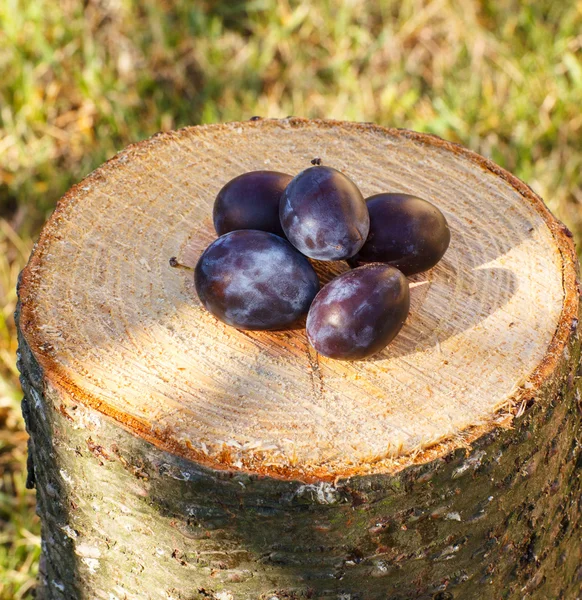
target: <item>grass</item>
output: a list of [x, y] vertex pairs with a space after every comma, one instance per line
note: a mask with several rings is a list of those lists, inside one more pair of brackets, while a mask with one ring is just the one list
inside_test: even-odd
[[38, 555], [38, 522], [32, 511], [33, 495], [22, 486], [25, 436], [18, 408], [19, 389], [14, 362], [16, 346], [13, 319], [16, 277], [43, 222], [66, 189], [125, 145], [164, 130], [191, 124], [244, 119], [251, 116], [282, 117], [289, 115], [368, 121], [429, 132], [463, 144], [501, 164], [532, 186], [545, 200], [552, 211], [572, 229], [579, 243], [582, 239], [582, 1], [555, 2], [551, 0], [405, 0], [370, 3], [363, 0], [323, 0], [317, 3], [286, 0], [219, 1], [159, 0], [63, 0], [3, 0], [0, 9], [0, 243], [0, 600], [26, 597], [34, 578]]
[[24, 430], [20, 410], [21, 393], [18, 386], [15, 358], [17, 344], [14, 328], [13, 315], [16, 304], [15, 282], [19, 271], [24, 265], [32, 247], [31, 240], [18, 234], [5, 219], [0, 219], [0, 433], [0, 600], [17, 600], [25, 598], [34, 585], [40, 551], [39, 523], [34, 511], [34, 495], [25, 488], [24, 468], [26, 463], [26, 434]]

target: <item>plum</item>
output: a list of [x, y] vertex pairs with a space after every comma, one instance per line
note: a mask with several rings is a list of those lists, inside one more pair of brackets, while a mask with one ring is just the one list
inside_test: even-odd
[[252, 171], [240, 175], [226, 183], [219, 192], [215, 200], [213, 210], [213, 219], [215, 230], [219, 236], [234, 230], [249, 229], [266, 231], [284, 237], [284, 233], [279, 218], [279, 205], [281, 196], [287, 185], [293, 179], [291, 175], [274, 171]]
[[307, 335], [310, 343], [319, 353], [334, 359], [354, 360], [368, 357], [380, 351], [398, 334], [408, 315], [410, 303], [408, 281], [401, 271], [389, 265], [378, 263], [371, 263], [344, 273], [331, 281], [320, 290], [311, 304], [307, 319]]
[[381, 262], [389, 264], [399, 269], [406, 275], [410, 275], [425, 271], [436, 265], [446, 252], [450, 242], [450, 231], [446, 220], [442, 212], [430, 202], [412, 195], [399, 193], [383, 193], [369, 197], [366, 201], [370, 217], [370, 227], [367, 239], [357, 254], [348, 260], [349, 264], [354, 267], [371, 262]]
[[355, 255], [365, 242], [369, 229], [369, 215], [363, 196], [353, 181], [338, 170], [325, 166], [317, 165], [304, 170], [294, 177], [283, 192], [280, 202], [280, 221], [287, 238], [301, 252], [311, 258], [321, 260], [341, 260]]
[[309, 261], [284, 239], [271, 233], [255, 230], [237, 230], [219, 237], [202, 254], [196, 266], [194, 275], [196, 291], [205, 308], [223, 322], [240, 329], [260, 330], [279, 329], [287, 326], [306, 314], [312, 301], [319, 289], [319, 280]]

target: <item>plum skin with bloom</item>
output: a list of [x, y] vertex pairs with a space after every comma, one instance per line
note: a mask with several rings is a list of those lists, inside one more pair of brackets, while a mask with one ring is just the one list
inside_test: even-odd
[[286, 187], [293, 177], [287, 174], [274, 171], [259, 170], [244, 173], [232, 179], [224, 185], [218, 193], [213, 206], [213, 223], [216, 231], [219, 236], [232, 231], [244, 229], [262, 230], [284, 237], [284, 233], [279, 218], [279, 205], [281, 196]]
[[369, 229], [369, 216], [364, 198], [354, 182], [338, 170], [325, 166], [313, 166], [302, 171], [292, 179], [281, 196], [279, 213], [281, 224], [287, 238], [298, 250], [308, 257], [319, 260], [341, 260], [355, 255], [365, 242]]
[[195, 286], [199, 299], [205, 308], [223, 322], [240, 329], [265, 330], [284, 328], [306, 314], [320, 286], [317, 275], [308, 260], [284, 239], [271, 233], [255, 230], [237, 230], [219, 237], [203, 253], [197, 263], [194, 274]]
[[355, 360], [369, 357], [383, 349], [400, 331], [409, 313], [410, 301], [408, 281], [402, 272], [389, 265], [378, 263], [372, 263], [351, 270], [337, 277], [322, 288], [313, 301], [308, 314], [306, 328], [309, 342], [321, 354], [330, 358], [346, 360]]
[[407, 275], [411, 275], [425, 271], [436, 265], [444, 255], [450, 243], [450, 230], [443, 214], [435, 205], [421, 198], [409, 194], [397, 193], [380, 193], [366, 199], [370, 217], [370, 227], [367, 239], [357, 254], [347, 261], [353, 267], [372, 262], [384, 262], [397, 268]]

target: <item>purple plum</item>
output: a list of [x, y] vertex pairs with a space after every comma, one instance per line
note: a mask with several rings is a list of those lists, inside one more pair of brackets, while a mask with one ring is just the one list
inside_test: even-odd
[[249, 229], [266, 231], [284, 237], [284, 233], [280, 223], [279, 214], [279, 205], [281, 196], [287, 185], [293, 179], [291, 175], [273, 171], [252, 171], [237, 176], [224, 185], [215, 199], [213, 210], [213, 219], [215, 230], [219, 236], [234, 230]]
[[368, 357], [382, 350], [399, 332], [409, 314], [409, 287], [407, 279], [399, 270], [386, 264], [372, 263], [346, 272], [332, 280], [319, 291], [309, 310], [306, 327], [309, 342], [320, 354], [334, 359], [355, 360]]
[[399, 269], [407, 276], [427, 270], [435, 266], [445, 253], [450, 243], [450, 231], [446, 220], [442, 212], [430, 202], [412, 195], [397, 193], [382, 193], [370, 197], [366, 200], [370, 218], [370, 228], [366, 242], [355, 256], [348, 261], [352, 267], [371, 262], [381, 262], [389, 264]]
[[194, 277], [197, 294], [205, 308], [223, 322], [240, 329], [261, 330], [279, 329], [287, 326], [306, 314], [312, 301], [319, 289], [319, 280], [309, 261], [284, 239], [271, 233], [255, 230], [237, 230], [217, 238], [204, 252], [196, 265]]
[[369, 228], [369, 216], [365, 201], [357, 186], [347, 176], [333, 168], [325, 166], [314, 166], [301, 171], [287, 186], [280, 200], [280, 218], [283, 229], [288, 239], [300, 252], [311, 258], [321, 260], [339, 260], [346, 259], [356, 254], [365, 242]]

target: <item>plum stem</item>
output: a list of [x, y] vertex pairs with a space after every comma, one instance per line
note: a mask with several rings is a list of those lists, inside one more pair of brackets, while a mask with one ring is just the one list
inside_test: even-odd
[[321, 158], [317, 157], [313, 158], [311, 161], [312, 166], [313, 165], [319, 166], [323, 163], [322, 162]]
[[183, 264], [179, 262], [175, 256], [173, 256], [169, 259], [169, 263], [171, 267], [176, 268], [182, 268], [188, 270], [193, 270], [193, 268], [189, 266]]

